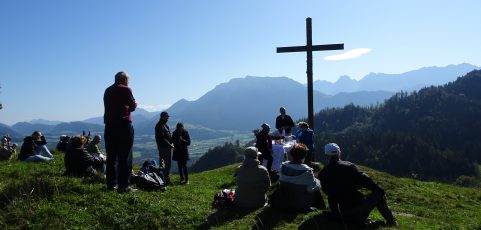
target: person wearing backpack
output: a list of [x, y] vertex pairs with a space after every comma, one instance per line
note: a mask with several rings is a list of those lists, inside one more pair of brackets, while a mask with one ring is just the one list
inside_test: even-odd
[[188, 146], [191, 144], [190, 136], [187, 130], [185, 129], [183, 124], [179, 122], [176, 126], [176, 130], [172, 133], [172, 142], [174, 146], [173, 155], [172, 160], [177, 161], [180, 178], [180, 184], [189, 184], [187, 166], [187, 160], [189, 160]]

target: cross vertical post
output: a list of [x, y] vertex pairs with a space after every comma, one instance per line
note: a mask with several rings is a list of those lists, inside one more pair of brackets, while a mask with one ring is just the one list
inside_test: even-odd
[[306, 20], [306, 50], [307, 68], [306, 72], [307, 76], [308, 99], [308, 122], [309, 126], [313, 129], [314, 127], [314, 123], [313, 116], [314, 112], [313, 103], [313, 66], [312, 45], [312, 22], [311, 18], [308, 17]]
[[277, 47], [277, 53], [296, 52], [306, 52], [307, 60], [307, 68], [306, 72], [307, 76], [308, 100], [308, 123], [311, 128], [314, 129], [314, 114], [313, 91], [313, 59], [312, 52], [315, 51], [340, 50], [344, 50], [344, 44], [336, 44], [316, 45], [312, 45], [312, 20], [309, 16], [306, 20], [306, 46], [281, 47]]

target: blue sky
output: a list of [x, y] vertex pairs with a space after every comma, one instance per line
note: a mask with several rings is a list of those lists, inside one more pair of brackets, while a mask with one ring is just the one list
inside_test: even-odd
[[379, 0], [321, 1], [254, 0], [234, 1], [209, 0], [199, 1], [157, 1], [91, 0], [75, 1], [53, 0], [32, 1], [22, 0], [1, 0], [0, 5], [0, 86], [0, 100], [4, 107], [0, 112], [0, 123], [11, 124], [38, 118], [67, 121], [81, 120], [103, 114], [102, 92], [113, 82], [115, 72], [123, 70], [131, 75], [131, 86], [138, 103], [145, 108], [160, 110], [182, 98], [195, 100], [219, 84], [245, 75], [258, 76], [286, 76], [302, 83], [306, 82], [304, 53], [276, 54], [276, 47], [305, 45], [305, 18], [311, 16], [313, 23], [313, 44], [345, 43], [345, 51], [315, 52], [314, 57], [314, 79], [336, 81], [340, 75], [348, 75], [358, 80], [370, 72], [400, 73], [426, 66], [442, 66], [466, 62], [481, 66], [481, 32], [479, 28], [481, 0], [441, 1], [422, 0], [384, 1]]

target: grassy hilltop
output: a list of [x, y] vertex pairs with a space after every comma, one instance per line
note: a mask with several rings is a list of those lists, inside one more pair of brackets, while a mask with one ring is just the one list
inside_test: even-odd
[[[342, 225], [328, 222], [319, 211], [304, 213], [280, 213], [268, 207], [250, 212], [235, 210], [215, 210], [210, 207], [215, 192], [223, 188], [233, 188], [235, 184], [233, 175], [236, 164], [214, 170], [190, 175], [191, 185], [172, 184], [165, 192], [151, 192], [139, 191], [129, 194], [120, 194], [106, 190], [103, 179], [84, 179], [64, 176], [63, 157], [57, 153], [55, 160], [44, 163], [0, 162], [0, 229], [206, 229], [210, 228], [225, 229], [344, 229]], [[400, 224], [396, 229], [481, 229], [481, 191], [477, 189], [456, 187], [451, 185], [433, 182], [426, 182], [394, 177], [388, 174], [361, 167], [371, 175], [387, 191], [389, 204]], [[376, 211], [371, 214], [373, 220], [382, 220], [380, 214]], [[174, 176], [173, 181], [179, 179]]]

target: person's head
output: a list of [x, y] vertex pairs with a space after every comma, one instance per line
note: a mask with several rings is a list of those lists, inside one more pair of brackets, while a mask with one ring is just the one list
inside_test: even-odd
[[270, 130], [270, 125], [266, 123], [263, 123], [261, 126], [262, 130], [265, 131], [269, 132]]
[[75, 136], [70, 139], [71, 147], [72, 148], [82, 148], [84, 145], [86, 141], [86, 140], [85, 136], [81, 135], [77, 135]]
[[184, 127], [183, 123], [180, 122], [176, 124], [176, 129], [183, 129]]
[[42, 135], [43, 134], [39, 131], [37, 130], [32, 133], [32, 137], [35, 139], [39, 139]]
[[302, 164], [304, 162], [305, 158], [308, 153], [308, 148], [303, 144], [295, 144], [289, 152], [292, 158], [292, 163], [298, 164]]
[[280, 111], [281, 115], [285, 115], [286, 114], [286, 110], [285, 107], [280, 107]]
[[339, 146], [335, 143], [329, 143], [325, 145], [324, 149], [324, 153], [326, 157], [328, 160], [329, 161], [332, 159], [340, 159], [340, 157], [341, 151]]
[[160, 117], [160, 119], [164, 121], [168, 121], [168, 120], [170, 116], [166, 111], [162, 111], [164, 112], [161, 112]]
[[127, 73], [122, 71], [120, 72], [118, 72], [115, 76], [115, 83], [118, 84], [128, 85], [129, 79], [129, 77]]
[[299, 129], [304, 130], [308, 129], [309, 127], [308, 123], [304, 122], [299, 122], [298, 125]]
[[95, 144], [99, 144], [101, 141], [101, 135], [100, 134], [96, 134], [93, 139], [93, 141]]
[[256, 147], [247, 147], [244, 151], [244, 155], [246, 160], [249, 159], [257, 159], [260, 154], [261, 156], [261, 154]]

